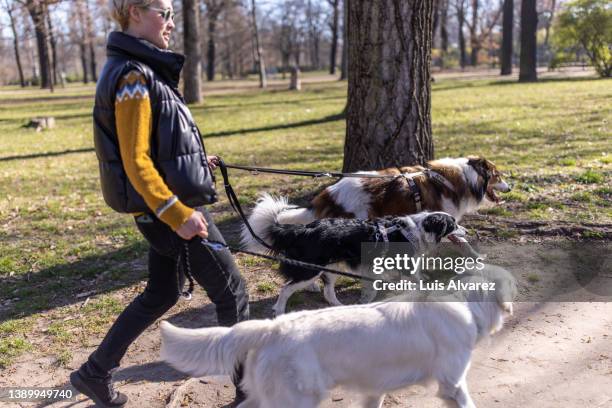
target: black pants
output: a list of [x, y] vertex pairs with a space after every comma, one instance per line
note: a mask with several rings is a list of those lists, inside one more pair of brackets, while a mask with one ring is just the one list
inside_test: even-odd
[[[216, 251], [202, 244], [199, 237], [188, 242], [188, 256], [184, 258], [185, 254], [184, 241], [164, 223], [151, 215], [136, 217], [136, 224], [150, 245], [148, 259], [149, 277], [145, 290], [133, 300], [119, 316], [97, 349], [90, 356], [83, 368], [90, 375], [104, 377], [113, 369], [118, 367], [130, 344], [148, 327], [159, 318], [177, 302], [185, 280], [184, 269], [184, 259], [188, 260], [192, 276], [204, 289], [216, 307], [217, 318], [220, 325], [230, 326], [249, 317], [248, 296], [245, 282], [242, 278], [231, 254], [227, 249]], [[208, 223], [209, 240], [225, 242], [207, 210], [197, 209], [203, 213]], [[236, 383], [240, 378], [234, 378]]]

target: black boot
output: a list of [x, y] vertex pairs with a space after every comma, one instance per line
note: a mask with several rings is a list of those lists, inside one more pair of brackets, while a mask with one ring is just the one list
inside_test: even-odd
[[70, 374], [70, 381], [74, 388], [94, 401], [98, 405], [106, 408], [117, 407], [121, 407], [127, 403], [128, 399], [125, 394], [115, 391], [112, 382], [111, 373], [103, 377], [98, 377], [90, 375], [84, 366]]

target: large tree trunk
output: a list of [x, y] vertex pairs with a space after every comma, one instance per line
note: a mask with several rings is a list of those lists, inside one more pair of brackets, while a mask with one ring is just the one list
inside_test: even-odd
[[332, 34], [332, 38], [330, 54], [330, 74], [334, 75], [336, 72], [336, 66], [337, 52], [338, 40], [339, 18], [339, 4], [340, 0], [329, 0], [330, 4], [332, 7], [333, 11], [331, 27]]
[[479, 0], [472, 0], [472, 19], [470, 27], [470, 44], [471, 46], [470, 63], [471, 66], [476, 66], [478, 62], [478, 54], [480, 47], [478, 35], [478, 14]]
[[8, 2], [8, 0], [5, 0], [5, 6], [9, 17], [13, 39], [14, 52], [20, 81], [20, 86], [25, 87], [26, 85], [22, 66], [21, 61], [19, 45], [19, 38], [14, 17], [13, 16], [11, 6]]
[[537, 17], [536, 0], [522, 0], [521, 13], [521, 42], [520, 61], [519, 82], [530, 82], [537, 81], [537, 50], [536, 45], [537, 39], [536, 35], [537, 31]]
[[41, 83], [41, 88], [48, 88], [53, 92], [53, 85], [50, 59], [50, 55], [48, 43], [48, 35], [44, 9], [42, 3], [38, 1], [31, 1], [26, 5], [33, 22], [37, 44]]
[[508, 75], [512, 74], [513, 39], [513, 30], [514, 26], [513, 22], [514, 12], [514, 4], [513, 0], [504, 0], [503, 7], [502, 47], [501, 50], [501, 75]]
[[340, 80], [346, 80], [348, 77], [348, 46], [349, 48], [348, 39], [348, 10], [349, 0], [342, 0], [343, 6], [343, 30], [342, 28], [343, 40], [342, 51], [340, 68], [341, 72]]
[[401, 0], [363, 0], [359, 2], [352, 2], [349, 11], [349, 71], [347, 125], [344, 152], [344, 171], [367, 170], [411, 164], [421, 164], [433, 158], [434, 153], [431, 130], [431, 82], [430, 71], [433, 16], [433, 0], [425, 0], [416, 2]]
[[267, 88], [267, 81], [265, 65], [263, 54], [260, 44], [256, 13], [256, 5], [255, 0], [252, 0], [252, 10], [253, 36], [254, 36], [258, 66], [259, 75], [260, 83], [260, 88]]
[[202, 102], [202, 95], [200, 83], [201, 71], [201, 67], [200, 63], [201, 57], [199, 29], [199, 13], [198, 0], [183, 0], [183, 33], [185, 58], [184, 73], [184, 98], [187, 103], [198, 103]]

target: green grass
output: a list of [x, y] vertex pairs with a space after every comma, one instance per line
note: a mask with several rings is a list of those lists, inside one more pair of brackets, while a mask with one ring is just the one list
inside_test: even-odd
[[[130, 216], [113, 213], [103, 202], [99, 188], [98, 167], [91, 141], [93, 86], [71, 85], [52, 94], [34, 89], [0, 89], [0, 304], [7, 304], [0, 313], [0, 364], [8, 364], [19, 355], [33, 349], [23, 333], [33, 330], [35, 338], [45, 326], [50, 344], [57, 348], [58, 361], [69, 361], [68, 348], [96, 342], [125, 303], [113, 296], [119, 289], [132, 286], [147, 275], [143, 263], [147, 250]], [[593, 79], [548, 81], [529, 85], [485, 80], [438, 80], [433, 84], [432, 102], [433, 132], [437, 157], [481, 154], [495, 162], [514, 187], [512, 192], [501, 196], [507, 203], [482, 211], [492, 217], [531, 219], [612, 222], [610, 179], [612, 171], [609, 120], [612, 114], [610, 81]], [[302, 92], [250, 90], [226, 95], [206, 95], [205, 103], [191, 109], [203, 133], [208, 153], [221, 155], [226, 162], [294, 169], [341, 170], [346, 121], [339, 116], [346, 103], [346, 82], [307, 83]], [[331, 181], [282, 176], [257, 176], [237, 171], [231, 173], [232, 182], [243, 204], [251, 205], [261, 191], [287, 195], [304, 204], [312, 194]], [[22, 126], [32, 117], [42, 115], [56, 116], [57, 128], [38, 133]], [[220, 225], [235, 219], [224, 197], [212, 208]], [[277, 266], [268, 261], [241, 256], [241, 268], [269, 268]], [[78, 308], [85, 301], [76, 294], [96, 290], [86, 307]], [[276, 291], [276, 287], [260, 282], [257, 290]], [[37, 323], [48, 320], [52, 314], [55, 325]], [[293, 296], [292, 306], [304, 300]], [[75, 312], [80, 317], [63, 321]]]

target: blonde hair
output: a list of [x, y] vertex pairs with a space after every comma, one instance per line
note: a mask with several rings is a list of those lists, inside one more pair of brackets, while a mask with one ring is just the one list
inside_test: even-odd
[[123, 31], [127, 30], [129, 23], [129, 6], [143, 7], [147, 7], [154, 3], [157, 0], [109, 0], [109, 7], [111, 12], [111, 16], [120, 26]]

